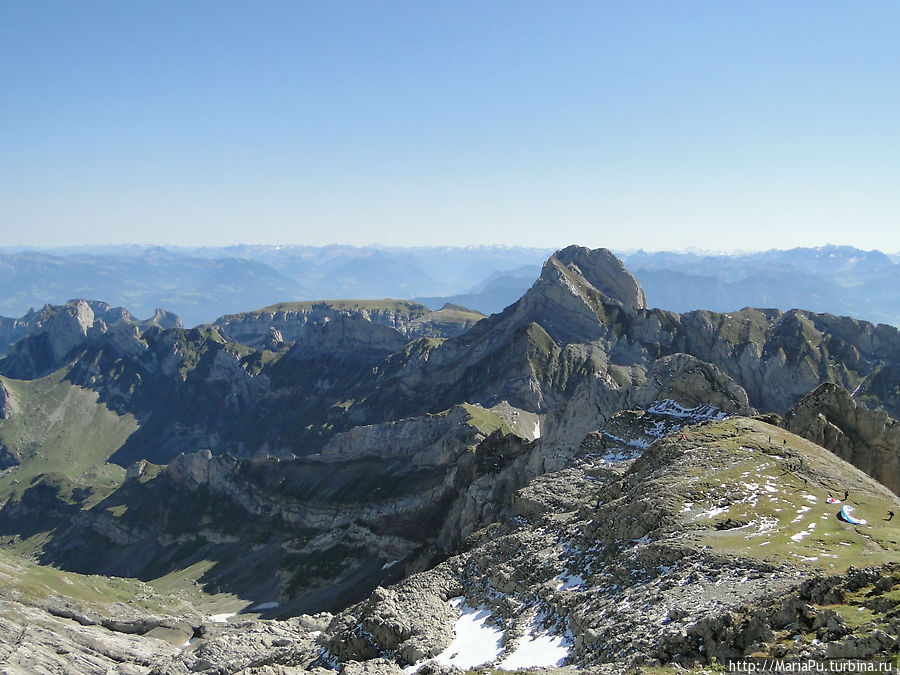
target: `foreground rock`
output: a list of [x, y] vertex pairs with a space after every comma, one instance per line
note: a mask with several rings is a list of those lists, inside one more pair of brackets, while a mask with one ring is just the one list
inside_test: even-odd
[[19, 602], [7, 593], [0, 600], [0, 661], [3, 665], [3, 672], [12, 675], [31, 675], [35, 673], [70, 673], [74, 675], [105, 675], [110, 672], [132, 675], [149, 673], [155, 664], [182, 653], [180, 646], [172, 643], [176, 632], [167, 633], [161, 629], [161, 623], [155, 626], [141, 621], [127, 622], [117, 626], [114, 620], [107, 618], [107, 623], [122, 630], [106, 627], [97, 615], [97, 622], [74, 610], [68, 618], [65, 612], [54, 612]]

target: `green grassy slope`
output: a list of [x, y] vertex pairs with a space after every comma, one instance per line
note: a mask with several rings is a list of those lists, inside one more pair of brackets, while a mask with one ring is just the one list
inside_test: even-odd
[[0, 420], [0, 441], [21, 463], [0, 473], [0, 500], [19, 495], [40, 474], [58, 474], [72, 483], [102, 492], [112, 489], [124, 479], [124, 468], [105, 462], [139, 426], [132, 415], [118, 415], [99, 402], [96, 392], [75, 386], [64, 380], [64, 371], [59, 371], [40, 379], [27, 381], [2, 378], [5, 385], [15, 398], [18, 410], [5, 420]]
[[[852, 466], [821, 447], [774, 426], [742, 417], [695, 429], [684, 440], [686, 453], [678, 463], [691, 466], [691, 454], [698, 453], [697, 473], [671, 487], [685, 501], [676, 509], [685, 528], [693, 530], [702, 524], [701, 542], [722, 553], [755, 558], [773, 564], [786, 563], [830, 573], [856, 567], [875, 565], [900, 560], [900, 523], [887, 521], [888, 511], [900, 512], [898, 499]], [[852, 525], [836, 517], [843, 505], [851, 505], [855, 517], [867, 520], [867, 525]], [[696, 446], [720, 445], [719, 458]], [[830, 496], [842, 503], [827, 503]], [[843, 500], [844, 492], [849, 490], [849, 499]]]

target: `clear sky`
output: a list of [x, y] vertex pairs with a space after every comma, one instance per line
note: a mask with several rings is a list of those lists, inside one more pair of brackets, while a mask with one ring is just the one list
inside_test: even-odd
[[519, 244], [555, 248], [569, 243], [625, 249], [760, 249], [836, 243], [897, 252], [900, 241], [900, 1], [790, 1], [506, 2], [502, 1], [196, 0], [0, 0], [0, 245], [57, 245], [130, 242], [190, 245], [244, 243]]

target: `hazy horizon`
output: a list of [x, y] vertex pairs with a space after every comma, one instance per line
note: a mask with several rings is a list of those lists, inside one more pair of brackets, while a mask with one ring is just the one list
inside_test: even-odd
[[[106, 249], [131, 250], [150, 250], [158, 248], [174, 252], [187, 251], [251, 248], [278, 249], [306, 248], [317, 249], [345, 248], [360, 250], [392, 250], [447, 249], [455, 250], [480, 249], [520, 250], [551, 253], [571, 245], [585, 246], [577, 241], [555, 246], [528, 246], [505, 244], [466, 244], [462, 243], [442, 245], [388, 245], [375, 242], [364, 244], [349, 244], [333, 242], [325, 244], [279, 243], [265, 244], [243, 242], [228, 244], [204, 244], [194, 245], [159, 243], [131, 243], [91, 243], [67, 245], [52, 245], [0, 244], [0, 252], [71, 252], [88, 253]], [[830, 242], [811, 246], [730, 249], [716, 249], [693, 246], [680, 249], [635, 247], [620, 248], [600, 245], [588, 248], [606, 248], [617, 254], [630, 255], [638, 253], [670, 253], [682, 255], [738, 256], [777, 251], [826, 249], [832, 247], [850, 247], [866, 252], [879, 252], [889, 255], [900, 255], [900, 250], [865, 248]]]

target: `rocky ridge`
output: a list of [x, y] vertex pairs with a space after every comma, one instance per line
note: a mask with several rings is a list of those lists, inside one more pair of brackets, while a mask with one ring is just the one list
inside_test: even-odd
[[310, 327], [325, 324], [338, 318], [357, 318], [375, 325], [390, 328], [408, 340], [423, 337], [451, 337], [462, 333], [485, 316], [462, 307], [449, 305], [435, 312], [418, 303], [396, 300], [374, 301], [338, 301], [284, 303], [249, 312], [221, 317], [214, 322], [223, 334], [236, 341], [254, 348], [270, 347], [280, 342], [290, 343], [299, 339]]
[[800, 400], [784, 417], [784, 428], [830, 450], [840, 457], [861, 469], [896, 493], [900, 495], [900, 423], [882, 410], [869, 410], [859, 406], [850, 393], [839, 386], [825, 382]]
[[57, 306], [45, 305], [41, 311], [31, 311], [19, 319], [0, 319], [0, 356], [8, 354], [6, 361], [9, 375], [28, 378], [45, 373], [63, 364], [76, 348], [82, 347], [87, 340], [94, 339], [111, 331], [139, 332], [151, 327], [166, 329], [181, 327], [181, 321], [176, 315], [158, 308], [152, 317], [144, 321], [138, 320], [121, 307], [112, 307], [104, 302], [75, 299], [64, 305]]

